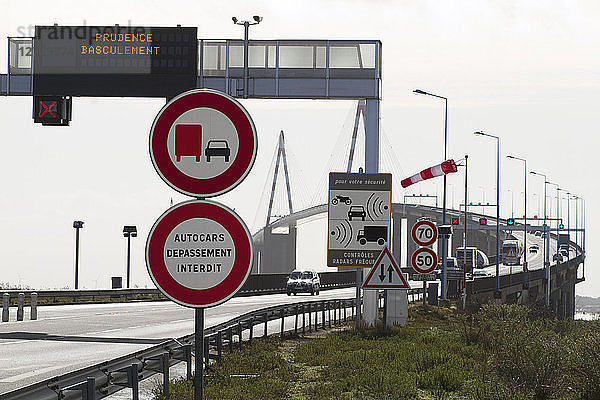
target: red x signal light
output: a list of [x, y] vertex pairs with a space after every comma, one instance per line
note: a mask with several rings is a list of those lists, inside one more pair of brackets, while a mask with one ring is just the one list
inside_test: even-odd
[[479, 218], [479, 224], [482, 225], [487, 225], [487, 218]]

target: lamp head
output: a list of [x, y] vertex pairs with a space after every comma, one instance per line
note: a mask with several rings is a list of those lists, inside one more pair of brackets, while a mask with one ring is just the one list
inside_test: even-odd
[[259, 16], [255, 16], [257, 15], [253, 16], [253, 18], [256, 23], [260, 23], [263, 19], [263, 17]]
[[475, 131], [474, 134], [477, 135], [484, 135], [484, 132], [480, 131]]
[[232, 17], [232, 20], [234, 24], [237, 24], [238, 20], [236, 17]]
[[416, 89], [412, 91], [415, 93], [420, 94], [426, 94], [428, 93], [419, 89]]

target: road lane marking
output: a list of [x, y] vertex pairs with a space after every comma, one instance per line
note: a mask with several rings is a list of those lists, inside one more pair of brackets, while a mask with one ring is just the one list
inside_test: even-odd
[[62, 365], [58, 366], [51, 366], [16, 375], [9, 377], [0, 379], [0, 383], [13, 383], [23, 379], [27, 379], [27, 378], [45, 373], [55, 370], [63, 368], [65, 366]]

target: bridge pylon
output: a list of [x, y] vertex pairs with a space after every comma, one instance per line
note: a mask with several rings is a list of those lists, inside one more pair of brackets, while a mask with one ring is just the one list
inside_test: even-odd
[[355, 120], [351, 142], [349, 156], [347, 166], [347, 173], [351, 172], [353, 162], [356, 143], [360, 119], [361, 114], [362, 116], [364, 124], [365, 119], [366, 105], [366, 100], [363, 99], [358, 101], [355, 118]]
[[288, 173], [287, 159], [285, 150], [284, 133], [282, 129], [279, 136], [279, 143], [277, 151], [277, 158], [273, 178], [272, 186], [271, 190], [269, 203], [265, 226], [269, 226], [272, 213], [273, 202], [279, 170], [280, 162], [283, 161], [284, 174], [286, 183], [287, 195], [289, 211], [289, 214], [293, 214], [293, 208], [290, 185], [289, 172]]

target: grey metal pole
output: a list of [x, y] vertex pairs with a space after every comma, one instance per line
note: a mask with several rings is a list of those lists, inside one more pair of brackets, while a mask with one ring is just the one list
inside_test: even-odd
[[547, 243], [549, 234], [547, 231], [547, 213], [546, 206], [547, 200], [546, 195], [547, 197], [546, 188], [547, 184], [545, 174], [544, 177], [544, 206], [543, 213], [544, 211], [543, 233], [544, 237], [545, 235], [544, 242], [544, 265], [546, 280], [547, 287], [546, 294], [545, 303], [547, 307], [549, 306], [550, 288], [550, 274], [548, 262], [549, 248], [547, 247]]
[[585, 208], [585, 201], [582, 197], [582, 222], [583, 232], [582, 239], [583, 259], [583, 277], [585, 280], [585, 262], [586, 256], [585, 243], [586, 245], [585, 236], [586, 217]]
[[[446, 263], [446, 253], [447, 239], [444, 235], [442, 238], [442, 257], [441, 280], [441, 296], [443, 300], [447, 299], [447, 286]], [[416, 88], [413, 93], [421, 94], [443, 99], [445, 103], [444, 132], [444, 162], [447, 158], [447, 144], [448, 122], [448, 103], [446, 97], [426, 92]], [[445, 174], [443, 177], [443, 184], [444, 188], [443, 193], [443, 203], [442, 224], [446, 224], [446, 211], [447, 177]], [[436, 198], [436, 204], [437, 202], [437, 196]]]
[[79, 250], [79, 229], [81, 229], [77, 227], [76, 230], [76, 234], [75, 255], [75, 286], [74, 284], [76, 291], [78, 288], [78, 270]]
[[500, 214], [500, 142], [499, 137], [496, 137], [497, 143], [497, 177], [496, 181], [497, 187], [497, 207], [496, 224], [496, 276], [495, 289], [497, 293], [500, 290], [499, 283], [499, 251], [500, 247], [499, 242], [499, 236]]
[[[447, 252], [446, 248], [447, 244], [447, 239], [446, 235], [443, 235], [442, 240], [442, 276], [443, 280], [441, 281], [442, 285], [442, 297], [444, 300], [447, 299], [447, 281], [446, 260]], [[447, 98], [443, 98], [445, 102], [445, 110], [444, 133], [444, 156], [443, 161], [447, 161], [447, 138], [448, 116], [448, 111]], [[446, 223], [447, 191], [447, 176], [448, 175], [444, 174], [443, 179], [443, 203], [442, 224], [445, 225]]]
[[362, 280], [362, 269], [360, 268], [356, 268], [356, 300], [355, 298], [356, 306], [356, 319], [355, 326], [357, 330], [360, 329], [361, 313], [361, 299], [360, 292]]
[[523, 272], [523, 286], [529, 289], [528, 269], [527, 256], [528, 252], [527, 243], [527, 161], [524, 159], [522, 159], [524, 163], [524, 249]]
[[524, 217], [524, 236], [523, 240], [524, 244], [523, 263], [523, 288], [529, 288], [529, 282], [528, 269], [527, 256], [528, 252], [527, 243], [527, 233], [528, 229], [527, 224], [527, 160], [522, 158], [509, 155], [506, 157], [509, 158], [521, 161], [524, 163]]
[[557, 207], [556, 211], [557, 217], [557, 223], [556, 221], [557, 227], [557, 233], [556, 252], [557, 261], [556, 259], [557, 271], [558, 273], [559, 268], [559, 245], [560, 225], [560, 204], [559, 193], [561, 189], [557, 186], [556, 193], [557, 191]]
[[[194, 385], [194, 400], [203, 400], [203, 373], [204, 351], [204, 308], [195, 308], [195, 362]], [[240, 340], [241, 342], [241, 335]]]
[[249, 76], [248, 57], [248, 48], [249, 26], [249, 22], [245, 20], [244, 25], [244, 93], [244, 98], [248, 98], [248, 80]]
[[131, 234], [128, 234], [127, 237], [127, 269], [126, 274], [127, 274], [126, 278], [127, 282], [127, 288], [130, 288], [130, 244]]
[[575, 197], [575, 202], [576, 200], [575, 207], [575, 232], [576, 252], [575, 257], [577, 258], [579, 254], [581, 254], [578, 249], [579, 249], [579, 240], [578, 242], [579, 232], [578, 217], [579, 217], [578, 213], [579, 203], [580, 197], [576, 196]]
[[567, 231], [568, 237], [567, 258], [567, 267], [569, 266], [570, 262], [570, 240], [571, 242], [570, 233], [570, 201], [571, 193], [567, 191]]
[[[465, 155], [465, 177], [464, 204], [465, 208], [464, 219], [464, 225], [463, 248], [463, 268], [464, 270], [463, 289], [466, 295], [466, 261], [467, 227], [467, 221], [468, 187], [468, 155]], [[475, 260], [473, 254], [473, 265], [475, 266]]]

